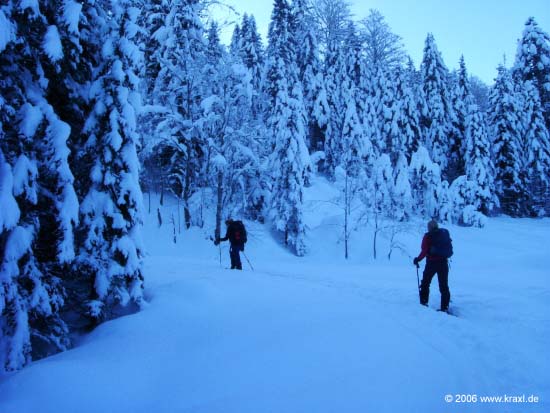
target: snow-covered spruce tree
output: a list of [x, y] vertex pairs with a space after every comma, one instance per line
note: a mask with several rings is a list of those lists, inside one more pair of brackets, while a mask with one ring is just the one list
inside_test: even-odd
[[417, 108], [416, 112], [418, 117], [420, 133], [420, 140], [419, 144], [425, 145], [425, 138], [423, 135], [423, 129], [421, 121], [422, 113], [425, 106], [424, 102], [423, 85], [422, 78], [420, 70], [417, 70], [411, 58], [409, 57], [403, 71], [404, 76], [406, 83], [409, 87], [412, 93]]
[[273, 179], [269, 215], [276, 229], [284, 234], [285, 243], [292, 246], [297, 256], [303, 256], [306, 252], [305, 234], [306, 230], [303, 218], [303, 190], [311, 164], [305, 141], [305, 109], [303, 103], [303, 96], [294, 56], [292, 34], [289, 29], [290, 25], [290, 7], [285, 0], [275, 0], [269, 31], [269, 45], [267, 51], [265, 93], [268, 99], [267, 125], [272, 138], [273, 152], [269, 159], [269, 166]]
[[392, 136], [392, 124], [395, 113], [392, 112], [392, 108], [395, 98], [395, 90], [391, 74], [385, 66], [371, 66], [365, 67], [364, 59], [360, 59], [364, 67], [361, 70], [360, 82], [362, 95], [359, 100], [360, 112], [362, 117], [367, 137], [371, 142], [377, 156], [388, 151], [391, 143]]
[[499, 65], [498, 74], [490, 95], [490, 116], [489, 120], [493, 145], [493, 150], [496, 173], [495, 183], [500, 205], [503, 212], [512, 216], [524, 216], [526, 212], [525, 206], [526, 200], [526, 174], [522, 153], [522, 126], [521, 111], [522, 107], [520, 97], [515, 90], [511, 74], [505, 67]]
[[95, 81], [90, 91], [94, 107], [87, 120], [84, 132], [89, 136], [86, 149], [95, 153], [94, 161], [90, 173], [91, 185], [81, 205], [81, 236], [83, 240], [78, 261], [78, 269], [81, 277], [88, 277], [94, 287], [86, 302], [87, 314], [93, 323], [133, 309], [141, 304], [143, 283], [142, 268], [143, 248], [140, 235], [142, 219], [142, 195], [139, 183], [139, 167], [136, 148], [139, 138], [136, 126], [136, 107], [139, 103], [139, 79], [136, 74], [143, 57], [134, 41], [138, 29], [136, 22], [139, 12], [130, 0], [119, 0], [97, 7], [94, 24], [98, 38], [104, 39], [101, 55], [101, 64], [95, 68]]
[[413, 153], [417, 151], [420, 145], [421, 137], [418, 108], [418, 104], [413, 90], [408, 84], [405, 73], [400, 69], [396, 69], [394, 77], [394, 97], [390, 106], [391, 119], [388, 144], [388, 150], [393, 166], [397, 164], [403, 154], [409, 162]]
[[73, 177], [68, 165], [69, 151], [66, 144], [71, 128], [61, 120], [47, 100], [49, 91], [45, 72], [58, 64], [68, 50], [63, 47], [61, 33], [67, 35], [60, 25], [69, 25], [67, 14], [59, 15], [59, 21], [49, 20], [48, 8], [40, 9], [37, 4], [22, 4], [15, 7], [10, 4], [2, 7], [0, 18], [3, 32], [0, 41], [0, 70], [2, 80], [0, 84], [1, 117], [0, 164], [2, 168], [2, 208], [10, 207], [0, 226], [0, 334], [2, 338], [0, 348], [0, 370], [14, 370], [22, 367], [32, 358], [39, 358], [67, 348], [69, 344], [67, 328], [59, 313], [65, 296], [60, 281], [62, 270], [74, 257], [73, 230], [77, 220], [78, 206], [73, 185]]
[[[275, 108], [271, 114], [270, 125], [274, 135], [274, 151], [269, 160], [269, 169], [272, 173], [273, 179], [271, 194], [271, 201], [270, 216], [276, 229], [284, 233], [285, 243], [291, 245], [298, 256], [303, 256], [307, 250], [305, 239], [306, 228], [303, 219], [303, 191], [308, 171], [311, 167], [309, 156], [305, 142], [305, 124], [303, 116], [303, 105], [301, 105], [301, 90], [297, 82], [292, 89], [286, 83], [286, 78], [281, 78], [279, 85], [280, 90], [277, 95], [277, 100]], [[281, 58], [278, 63], [282, 63]], [[280, 69], [284, 69], [281, 64]]]
[[[372, 143], [365, 131], [361, 116], [364, 109], [363, 103], [365, 100], [362, 88], [363, 68], [359, 54], [358, 47], [359, 42], [355, 32], [355, 28], [351, 24], [348, 28], [348, 34], [343, 44], [335, 49], [329, 49], [327, 64], [327, 94], [330, 111], [329, 125], [326, 136], [325, 148], [326, 158], [326, 170], [331, 176], [336, 167], [344, 164], [349, 156], [348, 138], [343, 135], [346, 130], [353, 130], [360, 134], [361, 148], [369, 148], [368, 153], [364, 153], [360, 156], [370, 157], [372, 153]], [[350, 125], [350, 121], [360, 123], [356, 125]], [[355, 106], [352, 112], [352, 105]]]
[[347, 74], [345, 68], [344, 55], [343, 48], [339, 46], [329, 47], [325, 63], [325, 68], [326, 72], [325, 76], [326, 82], [327, 100], [330, 115], [326, 132], [324, 145], [325, 159], [324, 169], [329, 176], [334, 176], [335, 169], [341, 162], [342, 151], [341, 146], [342, 142], [341, 135], [343, 128], [343, 123], [345, 112], [345, 103], [341, 95], [341, 86], [346, 82]]
[[488, 111], [489, 107], [489, 97], [490, 87], [480, 79], [476, 76], [470, 74], [469, 81], [470, 85], [470, 89], [474, 102], [485, 115]]
[[346, 72], [349, 79], [351, 79], [353, 87], [359, 91], [361, 86], [362, 79], [365, 75], [365, 65], [363, 57], [363, 46], [361, 42], [356, 25], [352, 22], [349, 22], [345, 32], [346, 34], [344, 40], [345, 56], [344, 54]]
[[262, 72], [264, 61], [264, 52], [260, 36], [258, 32], [255, 19], [253, 15], [244, 14], [241, 29], [235, 28], [234, 35], [238, 37], [236, 40], [237, 45], [231, 47], [231, 54], [235, 62], [241, 62], [246, 67], [250, 74], [252, 90], [252, 113], [254, 117], [260, 117], [262, 106], [261, 86], [262, 76]]
[[159, 112], [163, 113], [163, 108], [159, 105], [154, 92], [155, 84], [161, 69], [161, 53], [162, 47], [161, 40], [164, 35], [164, 26], [166, 18], [170, 11], [169, 7], [170, 2], [166, 0], [136, 0], [136, 4], [140, 7], [141, 11], [137, 22], [139, 29], [136, 41], [143, 53], [143, 63], [138, 70], [141, 81], [140, 90], [142, 98], [142, 106], [140, 110], [140, 137], [141, 141], [138, 147], [138, 156], [142, 167], [140, 180], [143, 190], [148, 192], [148, 209], [151, 214], [151, 196], [154, 191], [160, 194], [160, 204], [164, 204], [164, 195], [168, 182], [167, 172], [160, 153], [157, 149], [158, 139], [156, 129], [158, 122]]
[[358, 116], [355, 95], [355, 88], [351, 79], [348, 77], [345, 82], [341, 87], [341, 95], [344, 105], [345, 110], [341, 138], [342, 143], [340, 148], [342, 152], [341, 158], [342, 160], [341, 164], [347, 172], [349, 176], [355, 177], [359, 177], [363, 171], [367, 169], [367, 165], [372, 164], [373, 151], [372, 150], [371, 142], [365, 139], [363, 128]]
[[427, 218], [439, 217], [439, 211], [441, 206], [442, 194], [441, 176], [440, 167], [430, 159], [429, 153], [425, 147], [420, 146], [418, 150], [413, 154], [409, 168], [410, 180], [413, 202], [413, 211], [419, 216]]
[[401, 137], [398, 132], [397, 123], [397, 119], [399, 116], [399, 103], [396, 98], [395, 82], [392, 77], [392, 74], [384, 70], [379, 69], [375, 78], [374, 87], [376, 91], [376, 108], [378, 116], [378, 123], [381, 128], [381, 138], [382, 142], [379, 146], [379, 153], [385, 153], [390, 154], [390, 159], [395, 163], [398, 157], [398, 152], [404, 149], [404, 143], [399, 142]]
[[[0, 83], [0, 207], [3, 211], [0, 215], [0, 362], [0, 372], [18, 369], [30, 361], [30, 330], [28, 322], [28, 305], [27, 294], [21, 281], [32, 278], [35, 273], [26, 263], [32, 256], [30, 241], [33, 237], [33, 227], [23, 227], [25, 218], [18, 205], [14, 183], [13, 168], [19, 157], [23, 157], [21, 145], [17, 145], [17, 130], [11, 127], [15, 123], [17, 108], [14, 104], [20, 105], [25, 99], [19, 76], [15, 42], [16, 38], [17, 25], [12, 19], [13, 5], [9, 3], [0, 7], [0, 22], [3, 31], [0, 35], [0, 72], [2, 81]], [[36, 196], [34, 188], [24, 186], [16, 189], [23, 201], [30, 197], [31, 205]], [[3, 155], [6, 150], [12, 154], [11, 161]], [[18, 264], [22, 258], [26, 258], [22, 265]], [[36, 287], [41, 287], [41, 281]]]
[[531, 81], [539, 94], [543, 114], [547, 128], [550, 129], [550, 35], [540, 28], [532, 16], [527, 21], [521, 39], [518, 44], [515, 63], [513, 69], [515, 78], [524, 82]]
[[246, 13], [243, 17], [240, 42], [240, 53], [244, 64], [251, 73], [251, 82], [254, 90], [259, 91], [260, 87], [262, 73], [261, 73], [264, 60], [262, 42], [257, 27], [254, 15], [247, 16]]
[[307, 143], [311, 152], [323, 150], [330, 112], [325, 85], [325, 81], [320, 60], [316, 29], [312, 19], [307, 13], [307, 6], [305, 0], [293, 1], [292, 7], [293, 25], [296, 55], [296, 63], [299, 69], [299, 77], [304, 95], [304, 103], [307, 113]]
[[160, 38], [162, 37], [162, 30], [166, 16], [169, 12], [169, 2], [166, 0], [140, 0], [141, 6], [141, 11], [138, 20], [138, 24], [140, 28], [137, 39], [141, 43], [141, 47], [144, 57], [144, 62], [142, 66], [140, 75], [143, 80], [143, 86], [144, 96], [147, 102], [154, 89], [155, 80], [159, 74], [161, 68], [158, 51], [160, 50], [161, 46]]
[[[38, 260], [42, 262], [48, 261], [49, 271], [56, 274], [61, 278], [65, 299], [60, 314], [70, 330], [75, 327], [73, 316], [74, 305], [78, 306], [79, 298], [74, 296], [74, 287], [79, 277], [74, 269], [73, 232], [69, 227], [69, 212], [73, 215], [73, 226], [78, 220], [78, 208], [77, 197], [81, 201], [89, 187], [90, 164], [80, 157], [82, 147], [81, 132], [84, 128], [85, 119], [91, 107], [88, 100], [87, 86], [93, 81], [92, 70], [96, 61], [99, 42], [91, 33], [92, 17], [96, 7], [88, 3], [82, 4], [73, 0], [65, 1], [60, 0], [41, 4], [41, 12], [54, 21], [57, 28], [57, 36], [50, 25], [48, 29], [50, 47], [45, 51], [42, 63], [45, 76], [48, 80], [46, 97], [51, 104], [54, 111], [63, 121], [55, 126], [58, 136], [65, 135], [68, 147], [64, 149], [66, 161], [61, 158], [45, 158], [48, 168], [42, 172], [39, 167], [39, 175], [49, 176], [49, 184], [44, 192], [49, 194], [42, 209], [63, 211], [65, 222], [69, 255], [67, 259], [60, 259], [51, 249], [45, 254], [37, 254]], [[51, 245], [55, 243], [54, 238], [60, 234], [59, 223], [50, 219], [42, 223], [38, 239], [40, 244]], [[63, 182], [70, 182], [74, 190], [62, 193], [66, 201], [61, 202], [61, 192], [56, 188]], [[84, 282], [79, 285], [85, 288], [87, 295], [93, 289], [88, 282]], [[79, 248], [81, 241], [77, 237], [74, 248]], [[49, 150], [45, 149], [45, 153], [54, 154]], [[33, 352], [38, 348], [33, 344]], [[60, 148], [59, 141], [54, 144]]]
[[379, 87], [378, 76], [382, 73], [374, 68], [366, 68], [361, 79], [359, 99], [359, 115], [362, 121], [366, 139], [371, 142], [375, 156], [378, 157], [385, 149], [385, 141], [383, 138], [383, 127], [382, 92], [382, 88]]
[[454, 122], [454, 131], [456, 132], [451, 135], [452, 139], [450, 150], [450, 156], [448, 168], [449, 170], [449, 178], [452, 179], [465, 173], [464, 157], [465, 151], [465, 137], [467, 125], [467, 119], [470, 108], [474, 101], [473, 95], [471, 93], [469, 80], [463, 55], [459, 62], [459, 69], [451, 91], [451, 96], [453, 108], [456, 115]]
[[476, 104], [471, 103], [468, 109], [468, 113], [465, 122], [466, 126], [465, 135], [465, 173], [467, 180], [473, 183], [473, 191], [471, 203], [476, 210], [487, 216], [490, 215], [494, 208], [498, 206], [498, 200], [496, 193], [494, 180], [495, 176], [495, 171], [485, 119], [482, 113]]
[[407, 83], [413, 91], [416, 99], [418, 100], [420, 96], [422, 87], [422, 78], [421, 74], [419, 70], [417, 70], [411, 57], [408, 57], [405, 65], [404, 66], [404, 73]]
[[494, 179], [494, 167], [490, 150], [490, 144], [483, 115], [475, 104], [470, 103], [465, 121], [465, 175], [456, 178], [450, 186], [449, 191], [450, 214], [453, 221], [461, 225], [481, 227], [485, 225], [486, 217], [498, 204], [498, 199], [495, 192]]
[[537, 88], [530, 80], [520, 85], [523, 93], [523, 110], [522, 151], [524, 155], [527, 176], [528, 198], [528, 209], [531, 216], [541, 216], [550, 214], [549, 206], [550, 196], [550, 136], [544, 122], [543, 112]]
[[453, 123], [455, 117], [448, 87], [448, 71], [438, 50], [432, 33], [427, 35], [421, 68], [423, 99], [423, 106], [421, 117], [421, 125], [432, 160], [440, 166], [443, 178], [448, 178], [448, 161], [452, 144], [451, 137], [454, 133]]
[[232, 56], [241, 58], [242, 60], [242, 36], [241, 29], [239, 24], [236, 24], [233, 31], [229, 49]]
[[162, 162], [162, 169], [169, 178], [169, 188], [183, 203], [185, 225], [188, 229], [192, 223], [190, 199], [202, 183], [205, 162], [204, 157], [206, 150], [199, 131], [195, 124], [201, 114], [200, 105], [206, 83], [204, 76], [206, 45], [203, 25], [198, 14], [202, 7], [199, 0], [172, 0], [169, 5], [170, 12], [166, 17], [164, 25], [159, 34], [159, 40], [162, 46], [159, 51], [160, 71], [153, 90], [155, 107], [163, 108], [157, 117], [156, 132], [158, 139], [154, 148]]
[[409, 178], [409, 171], [408, 162], [405, 154], [401, 153], [393, 170], [392, 205], [390, 209], [390, 214], [393, 219], [397, 221], [406, 221], [412, 216], [413, 204], [411, 184]]
[[314, 25], [312, 17], [308, 12], [309, 6], [307, 0], [294, 0], [289, 3], [290, 7], [289, 24], [289, 30], [292, 34], [294, 45], [292, 46], [294, 50], [298, 66], [300, 66], [301, 62], [305, 55], [303, 54], [308, 51], [302, 48], [303, 44], [302, 44], [309, 30], [308, 24], [310, 26]]

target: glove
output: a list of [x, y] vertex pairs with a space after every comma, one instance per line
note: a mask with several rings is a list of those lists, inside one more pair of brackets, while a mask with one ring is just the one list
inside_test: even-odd
[[220, 244], [220, 240], [219, 239], [215, 239], [214, 241], [214, 245], [216, 245], [216, 246]]
[[415, 257], [413, 261], [413, 264], [416, 266], [420, 265], [418, 264], [419, 262], [418, 257]]

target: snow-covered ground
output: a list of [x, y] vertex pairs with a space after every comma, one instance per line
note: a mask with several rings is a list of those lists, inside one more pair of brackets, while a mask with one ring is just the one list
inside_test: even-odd
[[[155, 198], [144, 232], [148, 253], [145, 269], [148, 304], [142, 312], [106, 323], [81, 340], [73, 350], [31, 364], [27, 369], [0, 378], [0, 413], [53, 412], [184, 412], [188, 413], [339, 412], [405, 412], [442, 413], [451, 412], [540, 413], [550, 411], [550, 283], [550, 220], [491, 218], [484, 230], [449, 226], [455, 253], [451, 264], [450, 285], [455, 317], [437, 312], [440, 295], [434, 279], [429, 309], [418, 305], [416, 271], [410, 259], [417, 254], [425, 223], [419, 222], [398, 236], [406, 252], [395, 251], [388, 262], [388, 240], [379, 240], [377, 261], [372, 258], [372, 228], [366, 227], [352, 234], [350, 260], [344, 260], [339, 234], [340, 211], [327, 202], [334, 195], [330, 186], [320, 179], [308, 193], [309, 256], [297, 259], [278, 244], [267, 227], [248, 222], [250, 236], [245, 251], [255, 270], [244, 260], [244, 272], [228, 270], [227, 244], [223, 244], [220, 267], [219, 250], [208, 240], [212, 227], [179, 232], [174, 245], [169, 216], [178, 209], [172, 201], [162, 208], [163, 226], [158, 229]], [[482, 403], [481, 396], [537, 396], [540, 403]], [[477, 395], [477, 403], [455, 403], [456, 395]], [[444, 401], [451, 394], [452, 403]]]

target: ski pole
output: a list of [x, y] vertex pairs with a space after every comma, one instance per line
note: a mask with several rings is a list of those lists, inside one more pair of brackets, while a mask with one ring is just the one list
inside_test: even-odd
[[213, 238], [215, 237], [210, 236], [210, 240], [213, 241], [214, 241], [215, 245], [218, 245], [219, 249], [219, 258], [220, 268], [222, 265], [222, 256], [221, 247], [221, 243], [220, 243], [218, 238]]
[[247, 256], [244, 252], [243, 250], [242, 252], [243, 254], [246, 259], [252, 270], [253, 272], [254, 270], [254, 269], [250, 261]]
[[420, 267], [418, 263], [416, 265], [417, 284], [418, 291], [419, 295], [419, 299], [421, 303], [420, 287], [419, 274], [419, 267]]

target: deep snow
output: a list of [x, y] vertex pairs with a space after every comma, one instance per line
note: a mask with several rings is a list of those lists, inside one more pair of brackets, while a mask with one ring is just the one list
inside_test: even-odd
[[[222, 267], [219, 262], [219, 250], [208, 240], [213, 226], [178, 232], [175, 245], [169, 217], [178, 210], [174, 200], [162, 207], [163, 225], [158, 229], [155, 197], [144, 232], [149, 254], [145, 262], [147, 306], [139, 313], [105, 323], [80, 341], [75, 349], [34, 363], [22, 371], [0, 378], [0, 413], [51, 412], [254, 412], [441, 412], [550, 412], [550, 355], [550, 302], [549, 269], [550, 220], [492, 218], [484, 229], [449, 226], [455, 249], [450, 272], [451, 306], [459, 317], [438, 313], [439, 293], [436, 280], [432, 283], [430, 309], [419, 306], [415, 271], [410, 258], [418, 253], [424, 222], [417, 222], [399, 236], [406, 252], [394, 251], [391, 261], [387, 260], [388, 241], [381, 237], [378, 260], [372, 258], [372, 228], [366, 226], [352, 235], [350, 260], [345, 261], [340, 235], [341, 211], [328, 202], [336, 193], [325, 181], [317, 179], [307, 196], [310, 253], [304, 258], [296, 258], [279, 245], [266, 226], [248, 222], [250, 236], [245, 252], [252, 261], [254, 272], [243, 257], [244, 272], [225, 270], [228, 263], [227, 243], [222, 246]], [[480, 396], [518, 396], [539, 396], [540, 403], [481, 403]], [[446, 403], [445, 395], [478, 395], [477, 403]]]

